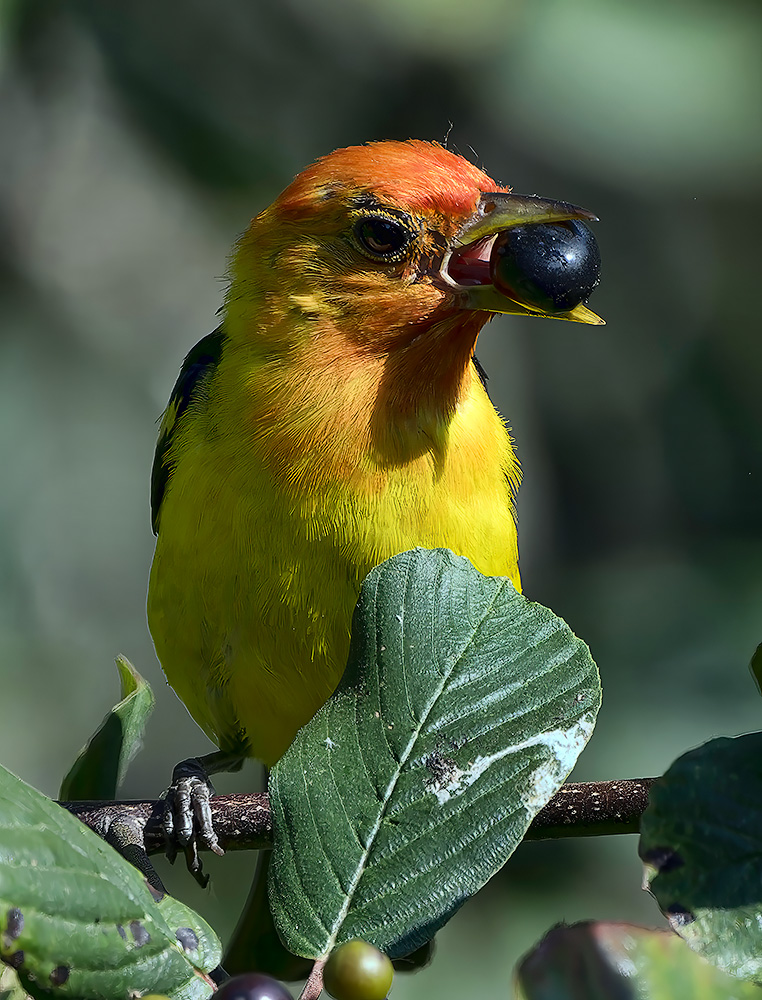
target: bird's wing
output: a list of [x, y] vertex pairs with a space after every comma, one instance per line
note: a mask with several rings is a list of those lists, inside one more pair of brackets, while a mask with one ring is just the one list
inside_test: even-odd
[[161, 506], [173, 465], [170, 454], [173, 435], [190, 403], [199, 401], [208, 387], [209, 381], [221, 357], [225, 337], [221, 327], [197, 343], [186, 356], [171, 394], [169, 402], [162, 416], [151, 475], [151, 503], [153, 533], [158, 535]]
[[489, 394], [487, 384], [489, 377], [486, 371], [475, 355], [472, 355], [472, 362], [484, 389]]

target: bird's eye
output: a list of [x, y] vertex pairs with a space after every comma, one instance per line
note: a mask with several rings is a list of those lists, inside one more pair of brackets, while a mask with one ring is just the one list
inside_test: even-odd
[[355, 236], [362, 250], [374, 259], [390, 262], [402, 260], [413, 238], [412, 234], [408, 228], [400, 222], [385, 216], [366, 216], [356, 222], [354, 229]]

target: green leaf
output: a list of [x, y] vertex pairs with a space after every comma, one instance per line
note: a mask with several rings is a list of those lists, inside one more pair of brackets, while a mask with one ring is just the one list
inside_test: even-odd
[[27, 1000], [28, 995], [22, 988], [14, 971], [8, 966], [4, 965], [0, 965], [0, 1000]]
[[571, 926], [555, 928], [518, 964], [514, 1000], [675, 1000], [680, 997], [695, 1000], [762, 1000], [762, 991], [756, 986], [740, 983], [693, 953], [681, 938], [668, 930], [655, 930], [623, 923], [587, 922]]
[[165, 899], [157, 907], [156, 896], [139, 872], [68, 812], [0, 767], [0, 957], [16, 970], [25, 989], [37, 998], [54, 994], [79, 998], [126, 998], [152, 992], [165, 993], [174, 1000], [207, 1000], [214, 987], [205, 974], [219, 964], [220, 944], [206, 922], [176, 901]]
[[112, 708], [77, 758], [62, 782], [59, 797], [63, 801], [113, 799], [130, 763], [140, 748], [146, 723], [154, 707], [154, 695], [148, 684], [125, 657], [117, 656], [116, 663], [120, 678], [122, 700]]
[[654, 782], [649, 797], [649, 805], [641, 821], [640, 854], [650, 878], [650, 888], [675, 931], [712, 963], [741, 979], [762, 980], [762, 732], [733, 738], [715, 739], [677, 759], [663, 777]]
[[180, 945], [189, 963], [197, 969], [206, 972], [213, 970], [221, 963], [221, 943], [215, 932], [198, 913], [171, 895], [166, 894], [157, 900], [158, 909], [172, 932], [175, 942]]
[[408, 953], [428, 940], [459, 906], [502, 866], [524, 835], [530, 821], [562, 783], [592, 731], [601, 695], [597, 670], [586, 646], [553, 613], [518, 594], [507, 579], [480, 575], [467, 560], [444, 550], [416, 550], [395, 557], [373, 570], [364, 583], [354, 617], [349, 662], [339, 690], [304, 729], [271, 774], [270, 792], [276, 830], [269, 893], [276, 925], [289, 951], [308, 957], [323, 957], [337, 944], [359, 936], [395, 957]]
[[757, 647], [750, 662], [750, 669], [752, 676], [759, 691], [762, 693], [762, 642]]

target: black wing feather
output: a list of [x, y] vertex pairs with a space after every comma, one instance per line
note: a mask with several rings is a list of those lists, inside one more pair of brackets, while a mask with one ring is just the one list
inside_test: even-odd
[[488, 375], [483, 367], [475, 355], [472, 355], [472, 362], [476, 370], [483, 387], [487, 390]]
[[154, 457], [151, 478], [151, 508], [153, 533], [158, 534], [160, 509], [173, 466], [169, 454], [172, 438], [179, 421], [193, 399], [207, 384], [221, 358], [225, 337], [221, 327], [198, 342], [186, 356], [171, 394], [168, 405], [163, 415]]

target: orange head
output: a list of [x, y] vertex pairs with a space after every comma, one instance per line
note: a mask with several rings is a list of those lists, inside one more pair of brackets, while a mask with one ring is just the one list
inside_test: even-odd
[[[495, 286], [490, 261], [498, 235], [513, 227], [595, 218], [588, 212], [566, 203], [513, 194], [471, 163], [435, 143], [411, 140], [378, 142], [337, 150], [304, 170], [263, 213], [256, 217], [234, 251], [232, 281], [226, 304], [226, 329], [230, 339], [254, 342], [259, 352], [293, 357], [307, 346], [313, 370], [328, 365], [334, 373], [360, 364], [383, 363], [385, 400], [391, 412], [407, 413], [433, 407], [441, 413], [453, 411], [464, 381], [472, 376], [470, 362], [481, 326], [495, 313], [550, 315], [546, 310], [513, 299]], [[581, 304], [552, 316], [584, 322], [602, 322]]]

